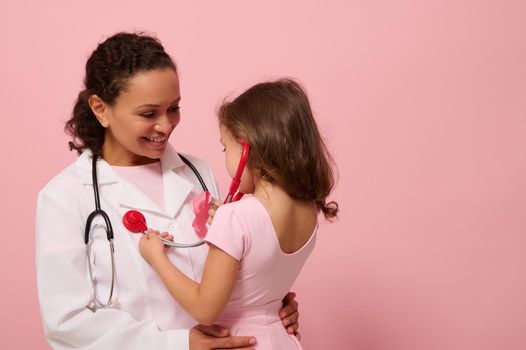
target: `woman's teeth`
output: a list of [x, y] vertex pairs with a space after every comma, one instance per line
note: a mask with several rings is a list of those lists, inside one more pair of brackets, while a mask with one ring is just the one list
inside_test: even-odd
[[166, 138], [162, 137], [164, 138], [155, 138], [145, 137], [146, 140], [153, 142], [162, 143], [164, 142]]

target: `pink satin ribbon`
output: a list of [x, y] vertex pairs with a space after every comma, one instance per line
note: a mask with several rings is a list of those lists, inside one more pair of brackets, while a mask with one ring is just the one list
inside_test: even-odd
[[192, 224], [192, 226], [199, 235], [204, 238], [207, 232], [207, 228], [206, 224], [208, 219], [208, 212], [212, 199], [212, 195], [208, 192], [203, 192], [195, 197], [192, 201], [193, 210], [195, 215], [195, 218]]

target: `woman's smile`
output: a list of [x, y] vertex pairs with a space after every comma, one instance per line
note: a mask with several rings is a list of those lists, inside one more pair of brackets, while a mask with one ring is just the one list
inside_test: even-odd
[[168, 136], [164, 136], [162, 137], [142, 137], [142, 138], [147, 146], [157, 149], [164, 149], [166, 146], [168, 138]]

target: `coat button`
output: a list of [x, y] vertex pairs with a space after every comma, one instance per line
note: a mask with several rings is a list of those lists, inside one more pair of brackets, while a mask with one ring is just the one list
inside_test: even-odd
[[172, 222], [172, 224], [171, 222], [168, 226], [169, 230], [173, 230], [172, 231], [176, 229], [177, 225], [176, 224]]

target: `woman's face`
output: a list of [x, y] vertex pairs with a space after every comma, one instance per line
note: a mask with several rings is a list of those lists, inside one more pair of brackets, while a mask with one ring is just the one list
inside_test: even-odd
[[181, 99], [178, 75], [173, 69], [167, 68], [138, 73], [127, 81], [127, 87], [121, 91], [113, 106], [108, 106], [104, 114], [107, 123], [103, 152], [104, 158], [110, 165], [142, 165], [157, 161], [163, 155], [171, 133], [180, 121], [179, 103]]
[[[235, 175], [241, 158], [242, 150], [242, 146], [240, 142], [236, 141], [229, 130], [221, 124], [220, 129], [221, 143], [224, 147], [225, 157], [225, 162], [227, 171], [232, 179]], [[241, 182], [238, 190], [243, 193], [253, 193], [255, 188], [254, 180], [250, 171], [250, 170], [245, 167], [241, 177]]]

